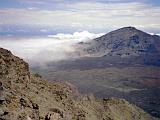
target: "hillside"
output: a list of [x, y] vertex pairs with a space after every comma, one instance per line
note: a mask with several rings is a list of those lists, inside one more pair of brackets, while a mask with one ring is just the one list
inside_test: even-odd
[[45, 120], [123, 120], [151, 120], [155, 118], [153, 118], [141, 109], [132, 104], [131, 104], [123, 99], [112, 98], [108, 98], [101, 100], [95, 99], [92, 95], [86, 96], [81, 95], [77, 91], [75, 95], [76, 88], [71, 85], [62, 83], [50, 82], [42, 79], [40, 75], [30, 73], [29, 70], [28, 64], [21, 59], [11, 54], [11, 52], [0, 47], [0, 109], [0, 119], [3, 120]]
[[108, 61], [109, 62], [111, 62], [111, 59], [114, 59], [114, 63], [122, 63], [139, 64], [143, 64], [160, 65], [160, 37], [156, 35], [151, 35], [142, 31], [139, 30], [133, 27], [125, 27], [117, 30], [115, 30], [104, 35], [100, 37], [95, 39], [88, 42], [82, 42], [75, 46], [75, 47], [82, 58], [83, 57], [95, 57], [93, 58], [99, 57], [97, 58], [102, 57]]
[[127, 100], [131, 103], [136, 105], [149, 113], [154, 116], [160, 118], [160, 96], [159, 92], [160, 88], [160, 37], [156, 35], [151, 35], [133, 27], [125, 27], [113, 31], [106, 34], [98, 38], [85, 42], [81, 42], [75, 45], [76, 53], [80, 57], [77, 59], [73, 59], [65, 60], [57, 62], [49, 62], [46, 66], [46, 68], [40, 67], [30, 69], [41, 74], [45, 78], [52, 81], [66, 81], [71, 83], [77, 86], [80, 92], [87, 93], [93, 93], [96, 97], [100, 98], [111, 97], [115, 97], [122, 98]]

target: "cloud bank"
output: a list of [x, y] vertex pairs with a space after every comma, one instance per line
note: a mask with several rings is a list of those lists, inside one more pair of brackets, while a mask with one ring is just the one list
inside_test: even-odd
[[79, 42], [84, 41], [90, 40], [97, 37], [99, 37], [104, 34], [103, 33], [99, 34], [89, 33], [88, 31], [85, 31], [81, 32], [76, 32], [72, 34], [64, 34], [48, 35], [48, 37], [44, 38], [11, 38], [5, 39], [7, 38], [1, 39], [0, 40], [0, 47], [2, 47], [10, 50], [16, 55], [23, 58], [24, 59], [32, 65], [32, 66], [45, 65], [45, 63], [53, 61], [65, 60], [66, 59], [71, 59], [71, 57], [75, 50], [74, 49], [73, 45]]
[[134, 26], [138, 28], [159, 29], [160, 29], [160, 6], [155, 6], [151, 4], [144, 3], [136, 1], [128, 2], [116, 2], [120, 0], [111, 0], [111, 2], [98, 2], [98, 0], [94, 0], [93, 2], [87, 1], [88, 2], [81, 1], [83, 2], [76, 2], [72, 1], [67, 3], [62, 0], [62, 2], [54, 1], [55, 5], [54, 5], [52, 0], [48, 0], [48, 2], [43, 2], [41, 1], [42, 6], [32, 6], [31, 2], [41, 2], [38, 0], [23, 0], [23, 2], [25, 1], [30, 3], [28, 7], [24, 8], [6, 8], [0, 9], [0, 24], [21, 25], [33, 25], [48, 26], [75, 27], [84, 29], [89, 28], [95, 29], [98, 28], [119, 28], [125, 26]]

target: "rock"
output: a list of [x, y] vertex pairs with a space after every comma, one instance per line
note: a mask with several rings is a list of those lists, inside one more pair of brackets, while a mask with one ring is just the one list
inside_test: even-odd
[[2, 82], [0, 82], [0, 103], [1, 105], [4, 104], [5, 100], [4, 88], [2, 84]]
[[27, 116], [27, 120], [32, 120], [28, 115]]
[[4, 115], [4, 112], [1, 108], [0, 111], [0, 116]]
[[33, 110], [34, 109], [39, 109], [39, 108], [38, 104], [34, 103], [32, 103]]
[[26, 98], [20, 98], [20, 104], [25, 107], [30, 107], [30, 103], [29, 102]]
[[51, 112], [59, 114], [61, 117], [62, 119], [63, 117], [63, 112], [57, 108], [51, 108], [50, 110]]
[[45, 116], [45, 120], [51, 120], [51, 114], [48, 114]]
[[[88, 98], [87, 95], [85, 100], [81, 99], [74, 99], [75, 95], [72, 92], [71, 87], [65, 84], [56, 82], [52, 82], [44, 80], [40, 77], [36, 75], [30, 74], [28, 64], [21, 59], [11, 54], [11, 52], [7, 50], [0, 48], [0, 60], [2, 64], [0, 64], [0, 79], [0, 84], [1, 94], [2, 90], [5, 97], [6, 105], [0, 105], [1, 109], [0, 110], [0, 120], [41, 120], [82, 120], [121, 120], [153, 120], [155, 119], [141, 109], [123, 100], [115, 98], [100, 100], [95, 99], [92, 95]], [[38, 95], [37, 93], [38, 90]]]

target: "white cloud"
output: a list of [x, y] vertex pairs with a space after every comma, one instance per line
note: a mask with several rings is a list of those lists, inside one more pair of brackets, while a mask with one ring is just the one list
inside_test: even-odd
[[60, 27], [66, 26], [70, 27], [91, 28], [118, 28], [124, 26], [134, 26], [138, 27], [142, 26], [146, 28], [160, 28], [160, 7], [157, 7], [150, 5], [142, 3], [135, 2], [127, 3], [113, 3], [83, 2], [77, 2], [79, 3], [69, 4], [65, 4], [61, 6], [64, 9], [50, 10], [28, 9], [1, 9], [0, 12], [0, 23], [7, 24], [11, 24], [26, 25], [24, 24], [32, 25], [36, 25], [57, 26], [62, 26]]
[[48, 37], [57, 39], [62, 40], [70, 40], [71, 41], [72, 40], [74, 42], [78, 42], [85, 41], [98, 37], [102, 36], [104, 33], [96, 34], [91, 33], [87, 31], [82, 31], [84, 32], [76, 32], [72, 34], [65, 34], [61, 33], [56, 35], [48, 35]]
[[31, 64], [34, 65], [40, 64], [44, 65], [46, 62], [53, 61], [57, 61], [66, 59], [70, 59], [71, 55], [73, 54], [75, 50], [74, 51], [73, 45], [81, 41], [86, 41], [100, 36], [104, 34], [99, 34], [89, 33], [88, 31], [84, 31], [82, 32], [76, 32], [72, 34], [64, 34], [50, 35], [49, 38], [31, 38], [33, 39], [25, 38], [16, 38], [8, 39], [4, 38], [3, 40], [1, 37], [0, 42], [0, 47], [2, 47], [10, 50], [16, 55], [23, 58]]

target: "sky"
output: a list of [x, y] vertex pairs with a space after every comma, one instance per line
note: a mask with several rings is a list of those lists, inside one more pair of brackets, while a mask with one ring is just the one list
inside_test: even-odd
[[95, 30], [97, 33], [100, 29], [101, 31], [106, 29], [109, 30], [115, 29], [126, 26], [133, 26], [146, 31], [154, 33], [159, 33], [160, 29], [160, 0], [0, 0], [0, 26], [32, 26], [58, 28], [64, 29], [69, 28], [67, 29], [82, 30]]
[[139, 29], [149, 33], [156, 34], [160, 34], [160, 0], [0, 0], [0, 47], [2, 47], [12, 51], [12, 53], [24, 59], [32, 65], [42, 64], [43, 65], [50, 61], [57, 61], [66, 59], [70, 59], [68, 55], [74, 53], [75, 49], [73, 45], [79, 42], [93, 39], [102, 35], [108, 32], [125, 26], [133, 26]]

